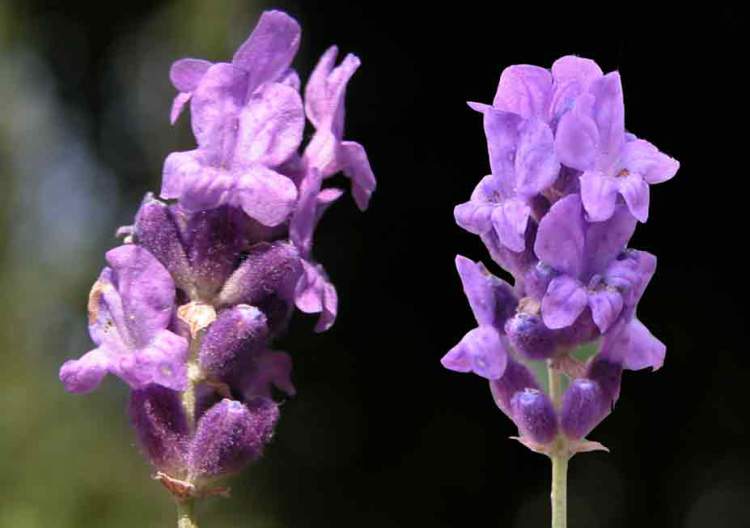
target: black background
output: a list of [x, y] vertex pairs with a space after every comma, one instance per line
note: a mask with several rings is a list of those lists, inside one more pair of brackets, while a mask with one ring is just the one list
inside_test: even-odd
[[[452, 263], [456, 253], [490, 263], [480, 240], [456, 227], [451, 213], [489, 169], [480, 117], [465, 106], [467, 100], [491, 102], [501, 69], [516, 62], [548, 66], [559, 56], [572, 53], [596, 59], [605, 71], [619, 69], [624, 79], [627, 127], [682, 163], [676, 179], [652, 189], [651, 220], [639, 228], [632, 245], [658, 255], [659, 267], [639, 310], [640, 317], [668, 347], [666, 365], [659, 372], [626, 373], [618, 408], [590, 435], [612, 451], [578, 456], [570, 463], [570, 526], [747, 526], [750, 510], [747, 329], [747, 132], [741, 132], [747, 103], [746, 60], [739, 50], [748, 24], [736, 11], [711, 7], [670, 10], [624, 4], [585, 9], [568, 4], [552, 9], [539, 3], [409, 3], [328, 1], [274, 4], [298, 18], [303, 26], [303, 56], [297, 65], [305, 79], [318, 55], [332, 42], [362, 57], [363, 65], [350, 85], [347, 102], [347, 137], [365, 145], [380, 184], [364, 216], [347, 200], [330, 210], [318, 231], [316, 253], [339, 289], [341, 315], [331, 332], [314, 336], [311, 319], [297, 316], [282, 347], [294, 355], [298, 397], [285, 403], [277, 437], [259, 468], [283, 526], [545, 526], [548, 515], [548, 461], [508, 439], [516, 430], [494, 405], [483, 380], [442, 370], [438, 359], [474, 324]], [[91, 53], [73, 72], [66, 61], [65, 35], [49, 22], [38, 28], [37, 43], [52, 68], [65, 102], [93, 118], [95, 139], [105, 99], [117, 96], [101, 89], [107, 50], [114, 38], [159, 7], [161, 3], [133, 0], [124, 3], [28, 2], [19, 9], [31, 24], [59, 11], [75, 21]], [[115, 157], [138, 158], [137, 148], [124, 142], [116, 156], [103, 147], [99, 154], [117, 170], [133, 212], [140, 196], [159, 179], [134, 163], [119, 171]], [[241, 504], [244, 486], [253, 486], [253, 468], [234, 482], [235, 500]], [[205, 507], [208, 527], [211, 511], [225, 506], [216, 500]], [[153, 83], [167, 84], [166, 72]]]

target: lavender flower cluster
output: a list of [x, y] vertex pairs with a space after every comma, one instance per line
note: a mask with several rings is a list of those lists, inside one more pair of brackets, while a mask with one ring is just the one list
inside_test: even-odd
[[[483, 116], [492, 173], [481, 180], [468, 201], [454, 208], [457, 225], [480, 237], [494, 261], [514, 277], [513, 286], [490, 274], [483, 265], [458, 255], [456, 265], [477, 326], [441, 359], [446, 368], [460, 372], [472, 372], [488, 380], [496, 404], [518, 427], [521, 441], [536, 451], [549, 453], [556, 438], [563, 438], [571, 453], [593, 447], [584, 437], [609, 414], [619, 395], [622, 371], [661, 367], [666, 349], [636, 317], [636, 307], [655, 270], [656, 258], [650, 253], [627, 247], [637, 223], [648, 220], [649, 186], [673, 178], [680, 164], [625, 130], [623, 95], [619, 73], [604, 74], [595, 61], [568, 55], [557, 60], [550, 70], [530, 65], [513, 65], [502, 72], [493, 104], [468, 103]], [[559, 403], [551, 401], [547, 389], [531, 367], [543, 360], [570, 381]], [[572, 352], [584, 345], [598, 347], [596, 354], [586, 361], [577, 360]]]
[[[315, 331], [325, 331], [335, 322], [338, 296], [325, 271], [312, 257], [313, 232], [325, 209], [344, 193], [341, 189], [323, 186], [324, 180], [340, 171], [350, 179], [354, 201], [364, 211], [376, 182], [362, 145], [344, 139], [344, 100], [347, 83], [361, 63], [350, 53], [336, 66], [337, 47], [328, 48], [311, 74], [301, 97], [299, 76], [290, 66], [300, 44], [299, 23], [282, 12], [268, 11], [229, 63], [185, 58], [174, 63], [169, 76], [178, 93], [171, 112], [172, 123], [189, 104], [196, 149], [170, 154], [165, 161], [160, 199], [148, 194], [143, 201], [132, 225], [119, 229], [125, 244], [106, 252], [106, 265], [92, 289], [89, 300], [89, 332], [97, 348], [61, 366], [60, 377], [68, 391], [82, 393], [95, 389], [108, 372], [118, 376], [131, 387], [130, 414], [145, 453], [158, 471], [157, 475], [176, 495], [191, 497], [212, 492], [208, 486], [218, 477], [237, 471], [258, 457], [273, 433], [280, 412], [271, 391], [294, 394], [289, 355], [272, 349], [271, 341], [283, 331], [295, 306], [302, 312], [320, 314]], [[315, 131], [302, 150], [306, 116]]]

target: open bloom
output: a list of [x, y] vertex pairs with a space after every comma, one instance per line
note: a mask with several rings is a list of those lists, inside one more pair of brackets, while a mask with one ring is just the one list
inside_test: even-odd
[[87, 392], [96, 388], [107, 373], [115, 374], [136, 390], [152, 383], [176, 390], [185, 389], [186, 381], [187, 340], [168, 329], [174, 308], [175, 290], [172, 280], [167, 271], [148, 251], [133, 245], [125, 245], [109, 251], [106, 256], [109, 266], [104, 269], [91, 291], [89, 299], [89, 330], [92, 340], [99, 346], [77, 360], [69, 360], [61, 367], [60, 376], [67, 389], [74, 392]]

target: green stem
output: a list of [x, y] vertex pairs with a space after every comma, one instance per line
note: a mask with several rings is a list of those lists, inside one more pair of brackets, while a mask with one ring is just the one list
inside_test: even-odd
[[552, 466], [552, 488], [551, 493], [552, 515], [552, 528], [567, 528], [567, 479], [568, 457], [567, 453], [561, 455], [555, 455], [551, 456]]
[[[566, 440], [561, 434], [554, 444], [550, 457], [552, 464], [551, 500], [552, 518], [552, 528], [567, 528], [567, 472], [569, 456]], [[561, 405], [563, 388], [563, 374], [553, 367], [551, 361], [548, 364], [549, 395], [556, 410], [560, 409]]]
[[198, 526], [194, 510], [194, 499], [187, 499], [189, 500], [179, 501], [177, 506], [178, 516], [177, 528], [198, 528]]

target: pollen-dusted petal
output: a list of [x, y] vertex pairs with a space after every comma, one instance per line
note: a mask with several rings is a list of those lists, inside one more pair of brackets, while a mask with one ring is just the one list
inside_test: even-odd
[[196, 477], [209, 479], [237, 472], [249, 463], [260, 457], [264, 447], [271, 439], [279, 414], [278, 406], [272, 401], [264, 398], [258, 398], [247, 404], [227, 399], [222, 400], [206, 412], [199, 420], [189, 453], [189, 463], [190, 473]]
[[285, 13], [277, 10], [264, 11], [251, 34], [235, 53], [232, 60], [233, 65], [246, 71], [249, 76], [248, 92], [251, 92], [263, 82], [275, 80], [286, 72], [298, 50], [300, 43], [301, 29], [298, 22]]
[[511, 400], [511, 408], [514, 421], [518, 427], [522, 437], [527, 437], [534, 442], [540, 444], [550, 443], [557, 436], [557, 417], [551, 401], [547, 395], [538, 389], [527, 388], [515, 393]]

